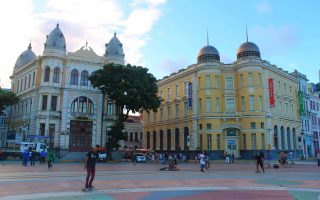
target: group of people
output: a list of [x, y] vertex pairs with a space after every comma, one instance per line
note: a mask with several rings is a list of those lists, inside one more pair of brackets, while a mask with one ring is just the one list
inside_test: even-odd
[[24, 166], [28, 166], [28, 162], [30, 161], [30, 165], [33, 166], [35, 165], [35, 162], [37, 158], [39, 158], [40, 164], [45, 164], [45, 163], [47, 160], [48, 168], [52, 168], [52, 164], [54, 161], [54, 152], [50, 149], [47, 150], [47, 152], [44, 150], [41, 151], [40, 154], [32, 150], [28, 150], [26, 149], [22, 154], [22, 163]]
[[205, 167], [208, 170], [210, 166], [210, 162], [209, 155], [205, 152], [203, 152], [197, 155], [197, 160], [199, 160], [200, 166], [200, 170], [201, 172], [205, 172], [204, 169]]
[[234, 153], [232, 152], [233, 153], [225, 152], [224, 153], [225, 163], [229, 164], [230, 163], [234, 163], [235, 157]]

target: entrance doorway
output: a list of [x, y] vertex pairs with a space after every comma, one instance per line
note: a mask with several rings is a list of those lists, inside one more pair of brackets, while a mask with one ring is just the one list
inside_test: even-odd
[[238, 157], [238, 144], [237, 146], [238, 140], [228, 139], [226, 141], [226, 147], [225, 149], [228, 154], [232, 154], [233, 153], [235, 157]]
[[92, 121], [85, 121], [71, 120], [70, 122], [70, 126], [69, 145], [69, 151], [78, 152], [82, 152], [89, 151], [92, 145]]

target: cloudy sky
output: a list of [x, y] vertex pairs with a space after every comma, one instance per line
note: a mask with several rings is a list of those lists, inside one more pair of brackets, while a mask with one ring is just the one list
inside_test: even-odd
[[0, 82], [1, 87], [10, 87], [10, 76], [17, 58], [27, 47], [30, 41], [37, 56], [42, 54], [46, 37], [58, 22], [66, 40], [68, 53], [76, 51], [88, 41], [88, 45], [99, 55], [104, 55], [105, 45], [112, 38], [114, 31], [124, 46], [126, 62], [146, 67], [159, 79], [169, 74], [196, 62], [197, 53], [202, 46], [206, 45], [207, 29], [209, 34], [209, 43], [218, 49], [222, 62], [229, 63], [236, 60], [236, 49], [246, 40], [245, 27], [248, 26], [249, 41], [255, 42], [259, 46], [262, 58], [290, 72], [296, 69], [306, 74], [309, 80], [313, 82], [319, 82], [320, 29], [319, 22], [320, 16], [319, 12], [320, 2], [316, 0], [304, 1], [285, 0], [281, 1], [271, 0], [201, 0], [195, 1], [187, 0], [66, 0], [12, 0], [0, 2], [0, 43], [2, 50], [0, 56], [0, 65], [1, 69]]

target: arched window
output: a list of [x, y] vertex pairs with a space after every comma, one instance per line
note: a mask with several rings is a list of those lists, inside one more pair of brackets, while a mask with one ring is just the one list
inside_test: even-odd
[[179, 128], [176, 128], [175, 131], [175, 150], [180, 150], [180, 137]]
[[54, 70], [53, 82], [55, 83], [59, 83], [60, 70], [57, 66]]
[[160, 130], [160, 145], [159, 149], [162, 150], [163, 150], [163, 146], [164, 140], [163, 142], [163, 137], [164, 133], [163, 135], [163, 130]]
[[72, 102], [71, 107], [71, 113], [77, 113], [90, 114], [94, 114], [94, 105], [92, 101], [89, 98], [82, 96], [77, 98]]
[[150, 149], [150, 133], [148, 130], [147, 135], [147, 142], [146, 140], [147, 145], [147, 149]]
[[88, 86], [88, 79], [89, 73], [85, 70], [81, 72], [81, 78], [80, 85], [87, 86]]
[[50, 68], [48, 65], [45, 69], [44, 80], [44, 82], [49, 82], [50, 76]]
[[167, 129], [167, 150], [171, 150], [171, 129]]
[[71, 75], [70, 84], [73, 85], [78, 85], [78, 78], [79, 74], [78, 70], [74, 69], [71, 71]]
[[274, 127], [274, 144], [275, 150], [278, 150], [279, 149], [278, 140], [278, 128], [276, 124]]
[[156, 136], [156, 131], [153, 131], [153, 150], [156, 150], [156, 143], [157, 145]]

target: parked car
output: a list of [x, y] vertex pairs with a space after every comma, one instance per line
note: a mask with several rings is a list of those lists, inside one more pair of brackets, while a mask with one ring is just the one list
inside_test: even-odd
[[136, 154], [135, 157], [136, 158], [135, 161], [139, 163], [146, 163], [146, 155], [142, 154]]

